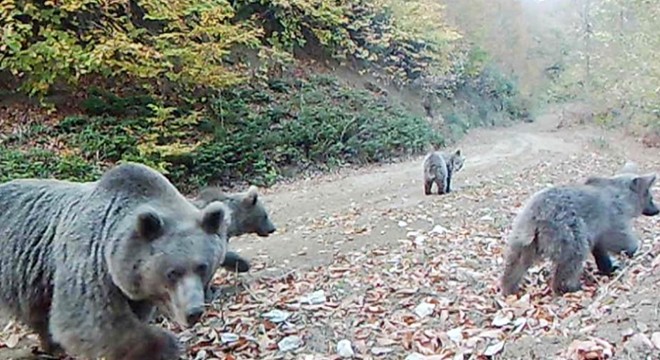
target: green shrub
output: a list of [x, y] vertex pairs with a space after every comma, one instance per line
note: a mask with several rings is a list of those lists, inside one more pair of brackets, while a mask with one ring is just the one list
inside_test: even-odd
[[91, 115], [132, 116], [141, 116], [143, 117], [152, 115], [153, 111], [148, 108], [148, 105], [157, 103], [153, 97], [146, 95], [131, 96], [125, 97], [120, 97], [108, 91], [93, 87], [86, 98], [81, 104], [82, 110]]
[[[367, 92], [344, 87], [331, 77], [315, 76], [308, 80], [292, 79], [274, 82], [267, 88], [244, 86], [227, 89], [220, 96], [208, 99], [209, 109], [206, 115], [189, 111], [162, 107], [149, 101], [93, 92], [86, 103], [91, 104], [90, 115], [68, 117], [52, 128], [34, 128], [30, 142], [12, 140], [8, 150], [0, 150], [3, 157], [2, 171], [5, 176], [59, 176], [80, 180], [89, 179], [98, 174], [100, 169], [121, 161], [134, 161], [146, 164], [164, 172], [177, 186], [186, 191], [211, 183], [228, 184], [235, 181], [246, 180], [256, 184], [268, 185], [281, 178], [283, 170], [288, 167], [325, 169], [348, 164], [358, 164], [387, 161], [394, 157], [422, 152], [429, 144], [444, 145], [443, 137], [433, 130], [426, 120]], [[39, 150], [39, 140], [65, 144], [67, 157]], [[31, 148], [26, 152], [17, 150], [24, 147]], [[131, 115], [120, 118], [116, 114]]]
[[13, 179], [22, 178], [55, 178], [64, 180], [87, 181], [95, 181], [102, 172], [100, 167], [92, 164], [82, 157], [74, 155], [69, 155], [61, 156], [53, 152], [40, 149], [32, 149], [25, 151], [13, 149], [4, 149], [0, 151], [0, 182], [8, 181]]
[[277, 179], [284, 167], [294, 165], [301, 167], [315, 166], [329, 167], [350, 163], [364, 163], [384, 161], [392, 157], [421, 152], [429, 143], [442, 144], [443, 140], [424, 119], [410, 115], [405, 109], [387, 104], [382, 98], [375, 98], [367, 92], [347, 89], [328, 78], [318, 76], [308, 81], [292, 81], [286, 86], [299, 96], [289, 96], [274, 92], [267, 94], [254, 88], [245, 88], [229, 93], [212, 103], [214, 126], [201, 126], [215, 129], [213, 137], [199, 146], [192, 156], [194, 160], [187, 174], [196, 174], [201, 182], [227, 182], [239, 179], [247, 179], [257, 183], [268, 184]]

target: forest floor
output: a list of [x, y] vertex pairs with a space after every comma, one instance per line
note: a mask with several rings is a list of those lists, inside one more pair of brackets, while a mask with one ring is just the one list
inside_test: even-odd
[[[339, 359], [337, 353], [350, 350], [360, 359], [582, 359], [590, 351], [601, 359], [660, 359], [660, 273], [660, 217], [636, 219], [634, 228], [644, 243], [634, 259], [619, 258], [624, 268], [610, 278], [595, 274], [592, 258], [588, 262], [582, 291], [556, 298], [548, 289], [549, 264], [540, 262], [526, 276], [528, 283], [519, 294], [505, 299], [498, 291], [497, 279], [502, 270], [503, 245], [513, 217], [527, 197], [546, 186], [584, 181], [587, 176], [613, 174], [627, 159], [637, 162], [644, 171], [660, 172], [659, 150], [646, 148], [620, 131], [608, 131], [585, 123], [558, 128], [563, 112], [555, 107], [533, 122], [505, 128], [475, 129], [456, 145], [467, 158], [464, 169], [455, 175], [452, 194], [427, 196], [423, 194], [421, 157], [386, 165], [364, 167], [278, 185], [261, 193], [278, 231], [269, 238], [246, 236], [231, 240], [230, 247], [252, 260], [253, 268], [249, 274], [235, 275], [219, 270], [216, 277], [226, 292], [210, 306], [204, 319], [192, 329], [183, 330], [166, 323], [187, 343], [189, 359]], [[16, 324], [9, 324], [0, 335], [0, 359], [27, 359], [35, 337]], [[654, 189], [656, 203], [660, 203], [660, 185]]]

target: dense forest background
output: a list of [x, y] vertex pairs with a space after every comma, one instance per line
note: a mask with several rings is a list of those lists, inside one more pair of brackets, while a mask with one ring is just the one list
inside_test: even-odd
[[286, 177], [348, 165], [388, 161], [448, 145], [476, 126], [502, 126], [521, 121], [531, 121], [549, 105], [568, 102], [579, 104], [580, 113], [565, 115], [570, 119], [620, 127], [639, 136], [648, 146], [660, 146], [660, 73], [658, 16], [660, 8], [655, 2], [639, 0], [473, 0], [451, 1], [425, 0], [196, 0], [147, 0], [107, 1], [101, 0], [25, 1], [0, 0], [0, 181], [18, 177], [55, 177], [82, 181], [96, 179], [105, 168], [119, 161], [139, 161], [161, 170], [186, 192], [211, 183], [225, 186], [251, 183], [266, 186]]

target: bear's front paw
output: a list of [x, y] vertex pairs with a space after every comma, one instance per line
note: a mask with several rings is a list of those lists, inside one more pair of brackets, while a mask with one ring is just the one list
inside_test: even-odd
[[129, 353], [121, 358], [128, 360], [148, 359], [161, 360], [179, 360], [183, 352], [183, 348], [176, 336], [172, 333], [164, 329], [151, 326], [145, 337], [137, 336], [134, 337], [134, 343], [130, 345]]
[[232, 272], [244, 273], [249, 271], [250, 267], [250, 263], [245, 259], [238, 254], [230, 251], [227, 253], [223, 262], [221, 265], [225, 270]]
[[620, 260], [612, 259], [611, 264], [611, 270], [609, 274], [606, 275], [610, 275], [615, 272], [621, 269], [621, 263], [618, 261]]
[[248, 272], [249, 271], [251, 266], [249, 262], [246, 259], [242, 258], [238, 258], [236, 262], [236, 268], [237, 272], [242, 273]]
[[573, 283], [564, 283], [562, 284], [554, 283], [552, 287], [553, 292], [558, 296], [561, 296], [565, 294], [576, 292], [582, 290], [582, 286], [579, 282], [575, 282]]
[[159, 345], [161, 350], [159, 356], [155, 358], [162, 360], [178, 360], [181, 356], [183, 352], [183, 347], [182, 345], [174, 334], [170, 332], [165, 330], [161, 330]]
[[63, 348], [58, 344], [48, 337], [40, 337], [39, 339], [40, 349], [35, 349], [33, 352], [40, 355], [45, 355], [58, 358], [64, 356], [65, 352]]

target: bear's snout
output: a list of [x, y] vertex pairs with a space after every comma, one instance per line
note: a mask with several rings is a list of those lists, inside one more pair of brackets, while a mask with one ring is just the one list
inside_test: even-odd
[[260, 229], [257, 233], [258, 236], [263, 237], [267, 237], [276, 231], [276, 228], [272, 223], [268, 222], [270, 223], [264, 228]]
[[188, 324], [188, 326], [191, 326], [198, 322], [201, 318], [205, 310], [201, 307], [197, 307], [187, 311], [186, 316], [186, 320]]
[[638, 250], [639, 246], [638, 245], [633, 248], [624, 251], [624, 253], [630, 258], [631, 258], [635, 255]]
[[204, 312], [204, 291], [202, 282], [200, 277], [195, 274], [188, 274], [179, 280], [174, 290], [171, 294], [170, 303], [172, 307], [174, 318], [181, 326], [190, 327], [200, 320]]
[[660, 211], [654, 203], [649, 204], [651, 205], [643, 209], [642, 214], [646, 216], [654, 216], [660, 214]]

